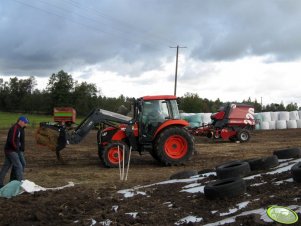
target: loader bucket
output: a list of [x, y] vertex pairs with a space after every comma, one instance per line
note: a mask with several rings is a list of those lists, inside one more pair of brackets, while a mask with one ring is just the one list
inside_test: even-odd
[[59, 153], [66, 145], [66, 136], [65, 129], [63, 126], [55, 125], [48, 123], [42, 122], [37, 130], [36, 135], [36, 140], [37, 144], [44, 146], [47, 146], [51, 151], [55, 151], [58, 159], [60, 159], [60, 155]]

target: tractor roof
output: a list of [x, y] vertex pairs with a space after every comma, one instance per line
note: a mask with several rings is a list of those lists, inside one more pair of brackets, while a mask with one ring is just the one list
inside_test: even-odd
[[158, 95], [154, 96], [146, 96], [142, 97], [142, 99], [147, 101], [148, 100], [176, 100], [177, 98], [176, 96], [172, 95]]

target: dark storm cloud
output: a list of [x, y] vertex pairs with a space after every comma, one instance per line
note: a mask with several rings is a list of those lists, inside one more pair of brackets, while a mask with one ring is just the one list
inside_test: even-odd
[[[155, 0], [78, 1], [66, 0], [61, 1], [33, 0], [1, 0], [0, 5], [0, 74], [31, 74], [37, 76], [47, 76], [61, 69], [74, 71], [78, 68], [86, 65], [103, 64], [103, 69], [133, 76], [138, 76], [141, 72], [153, 69], [158, 69], [162, 58], [174, 59], [176, 49], [169, 49], [177, 44], [188, 47], [184, 53], [202, 61], [213, 60], [229, 60], [251, 55], [271, 55], [276, 60], [287, 60], [300, 57], [301, 37], [300, 30], [301, 20], [300, 15], [301, 5], [300, 1], [255, 0], [251, 1], [243, 0], [207, 1], [191, 0], [187, 1], [175, 0], [167, 0], [163, 1]], [[131, 63], [136, 66], [130, 68]]]

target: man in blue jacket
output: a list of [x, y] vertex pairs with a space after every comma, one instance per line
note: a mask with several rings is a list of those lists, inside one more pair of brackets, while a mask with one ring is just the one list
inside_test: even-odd
[[24, 168], [23, 164], [25, 164], [24, 159], [24, 157], [22, 151], [24, 151], [24, 129], [29, 122], [29, 121], [26, 117], [22, 116], [20, 116], [15, 124], [9, 129], [6, 142], [4, 149], [5, 154], [5, 158], [4, 163], [0, 172], [0, 189], [4, 184], [4, 179], [7, 173], [12, 166], [13, 166], [15, 175], [15, 179], [19, 181], [23, 180], [23, 172]]

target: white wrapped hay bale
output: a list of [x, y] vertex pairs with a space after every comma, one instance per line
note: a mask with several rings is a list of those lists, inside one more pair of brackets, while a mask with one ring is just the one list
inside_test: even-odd
[[197, 123], [201, 123], [202, 121], [201, 114], [199, 113], [194, 113], [196, 114], [192, 114], [190, 117], [190, 121], [189, 122]]
[[262, 114], [260, 113], [255, 113], [254, 117], [257, 122], [259, 123], [263, 121], [262, 116]]
[[289, 120], [299, 120], [299, 116], [298, 111], [293, 111], [289, 112]]
[[297, 123], [297, 128], [301, 128], [301, 120], [300, 119], [296, 121]]
[[200, 127], [201, 123], [197, 122], [189, 122], [189, 127], [192, 128]]
[[298, 111], [299, 119], [301, 119], [301, 111]]
[[277, 121], [276, 122], [276, 129], [286, 129], [287, 127], [287, 125], [286, 120], [279, 120]]
[[270, 121], [269, 124], [269, 129], [271, 130], [275, 130], [276, 128], [276, 121]]
[[189, 122], [190, 120], [190, 118], [192, 114], [190, 113], [180, 113], [180, 115], [181, 119], [185, 120]]
[[297, 124], [296, 120], [288, 120], [287, 123], [287, 128], [289, 129], [293, 129], [297, 128]]
[[270, 122], [271, 120], [271, 112], [263, 112], [261, 113], [262, 117], [262, 120], [265, 122]]
[[278, 119], [279, 112], [270, 112], [271, 116], [271, 121], [277, 121]]
[[283, 120], [288, 121], [289, 119], [289, 112], [283, 111], [281, 112], [279, 112], [279, 118], [278, 118], [281, 122]]
[[265, 121], [264, 121], [260, 123], [260, 126], [262, 130], [269, 130], [269, 122]]
[[213, 114], [211, 113], [202, 113], [202, 117], [201, 118], [202, 122], [206, 124], [211, 123], [211, 117], [209, 117]]
[[260, 123], [256, 123], [255, 126], [255, 130], [260, 130], [261, 128]]

